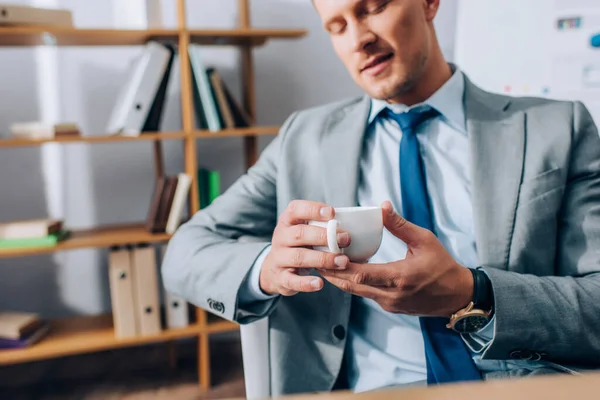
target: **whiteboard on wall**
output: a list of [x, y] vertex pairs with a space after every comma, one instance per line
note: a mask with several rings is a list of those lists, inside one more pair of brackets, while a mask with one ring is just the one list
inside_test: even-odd
[[455, 54], [455, 61], [474, 83], [489, 91], [517, 96], [531, 96], [582, 101], [590, 111], [597, 125], [600, 125], [600, 48], [592, 47], [592, 37], [600, 34], [600, 0], [458, 0]]

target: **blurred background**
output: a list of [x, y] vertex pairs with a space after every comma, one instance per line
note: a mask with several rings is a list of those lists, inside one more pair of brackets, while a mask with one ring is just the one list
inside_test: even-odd
[[[600, 115], [600, 53], [593, 39], [600, 31], [600, 7], [596, 1], [572, 0], [443, 0], [435, 24], [446, 60], [456, 62], [475, 83], [489, 90], [517, 96], [530, 95], [583, 100], [597, 120]], [[80, 139], [61, 144], [51, 140], [42, 145], [0, 146], [0, 222], [55, 218], [74, 231], [115, 224], [134, 223], [146, 220], [156, 185], [155, 146], [151, 140], [92, 143]], [[149, 394], [186, 398], [244, 396], [244, 388], [238, 330], [227, 329], [209, 336], [211, 387], [199, 387], [198, 341], [194, 334], [133, 345], [108, 345], [98, 351], [80, 350], [76, 354], [23, 357], [2, 356], [13, 350], [0, 350], [0, 398], [120, 398]], [[35, 121], [76, 123], [84, 136], [106, 135], [107, 122], [116, 108], [116, 100], [144, 46], [15, 46], [0, 46], [0, 137], [10, 141], [12, 124]], [[253, 49], [256, 126], [279, 126], [296, 110], [362, 94], [332, 50], [331, 44], [309, 0], [250, 0], [249, 9], [251, 27], [305, 30], [305, 34], [293, 39], [273, 39]], [[0, 311], [34, 313], [44, 321], [110, 314], [109, 246], [76, 246], [64, 251], [18, 254], [14, 257], [0, 255]], [[160, 11], [161, 27], [149, 26], [146, 0], [6, 0], [3, 4], [70, 10], [75, 29], [178, 29], [177, 0], [156, 0]], [[214, 138], [195, 140], [195, 167], [219, 172], [221, 193], [246, 171], [244, 136]], [[238, 0], [188, 0], [184, 11], [188, 29], [235, 29], [240, 21]], [[227, 87], [242, 104], [244, 82], [240, 49], [234, 46], [202, 46], [202, 62], [218, 71]], [[187, 167], [181, 139], [162, 141], [165, 175], [176, 175]], [[184, 131], [180, 103], [164, 116], [170, 132]], [[256, 144], [260, 152], [274, 135], [260, 135]], [[0, 34], [4, 39], [10, 35], [8, 24]], [[178, 100], [182, 93], [175, 91], [169, 95]], [[44, 338], [33, 346], [43, 346]]]

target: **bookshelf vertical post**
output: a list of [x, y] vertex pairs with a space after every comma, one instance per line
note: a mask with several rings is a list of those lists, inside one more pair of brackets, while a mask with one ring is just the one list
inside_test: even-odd
[[[179, 55], [180, 59], [181, 83], [181, 97], [183, 129], [185, 133], [184, 148], [185, 172], [192, 178], [189, 202], [189, 210], [190, 216], [200, 209], [197, 176], [197, 159], [196, 140], [194, 136], [195, 117], [193, 111], [193, 104], [191, 68], [188, 50], [190, 42], [190, 35], [187, 25], [185, 0], [178, 0]], [[208, 345], [207, 320], [205, 311], [196, 306], [196, 317], [200, 330], [198, 337], [199, 344], [198, 349], [198, 376], [200, 385], [204, 390], [208, 390], [210, 386], [210, 357]]]
[[[241, 47], [242, 92], [243, 98], [243, 105], [247, 112], [251, 118], [253, 125], [256, 121], [255, 88], [253, 54], [252, 45], [248, 43]], [[245, 164], [247, 169], [251, 167], [257, 160], [258, 156], [257, 136], [248, 136], [244, 138]], [[239, 22], [240, 29], [249, 29], [251, 26], [250, 9], [249, 0], [238, 0]]]

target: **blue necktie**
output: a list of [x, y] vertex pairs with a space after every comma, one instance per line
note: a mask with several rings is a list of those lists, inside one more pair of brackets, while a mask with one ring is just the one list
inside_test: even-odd
[[[400, 145], [400, 172], [401, 194], [404, 218], [413, 223], [434, 232], [432, 213], [426, 186], [425, 173], [419, 147], [416, 131], [419, 125], [425, 121], [438, 115], [437, 111], [430, 107], [420, 107], [403, 113], [397, 114], [388, 109], [388, 115], [398, 123], [402, 132], [402, 137]], [[481, 375], [473, 361], [471, 355], [459, 334], [446, 327], [447, 320], [443, 318], [421, 317], [420, 323], [424, 338], [427, 369], [427, 380], [429, 384], [463, 381], [481, 380]]]

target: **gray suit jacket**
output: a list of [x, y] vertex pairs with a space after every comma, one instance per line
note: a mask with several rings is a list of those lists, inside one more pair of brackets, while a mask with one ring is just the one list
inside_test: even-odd
[[[472, 187], [477, 248], [480, 261], [491, 278], [495, 294], [496, 333], [494, 339], [482, 358], [504, 360], [529, 358], [546, 360], [550, 366], [572, 370], [577, 366], [592, 368], [600, 366], [600, 139], [590, 114], [581, 103], [551, 101], [533, 98], [511, 98], [482, 91], [467, 80], [464, 99], [471, 150]], [[268, 316], [272, 394], [331, 390], [340, 369], [345, 342], [335, 337], [331, 329], [337, 325], [347, 326], [352, 297], [327, 283], [319, 293], [297, 295], [245, 306], [238, 304], [238, 292], [256, 258], [268, 244], [278, 217], [292, 199], [306, 199], [325, 202], [334, 206], [352, 206], [357, 204], [358, 165], [370, 104], [367, 96], [298, 112], [292, 115], [255, 165], [208, 208], [199, 212], [176, 232], [169, 245], [162, 269], [166, 288], [200, 307], [242, 325]], [[528, 374], [527, 370], [511, 374]]]

